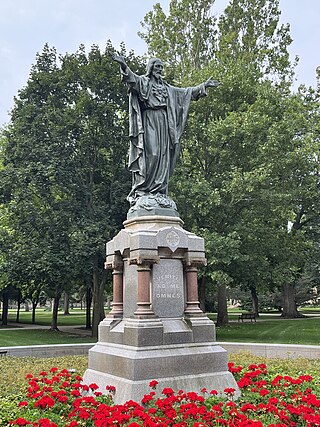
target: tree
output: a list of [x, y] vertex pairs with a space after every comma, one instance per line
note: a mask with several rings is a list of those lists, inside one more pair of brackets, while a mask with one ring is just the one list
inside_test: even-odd
[[[11, 123], [6, 133], [8, 145], [5, 151], [5, 169], [1, 179], [8, 195], [6, 202], [15, 236], [9, 257], [22, 265], [20, 279], [25, 283], [42, 283], [47, 294], [54, 298], [54, 312], [51, 328], [56, 330], [58, 304], [63, 291], [68, 291], [72, 283], [87, 283], [89, 276], [93, 291], [93, 335], [97, 335], [98, 324], [103, 316], [103, 291], [106, 281], [106, 273], [103, 266], [105, 244], [120, 227], [127, 209], [125, 199], [130, 187], [129, 176], [125, 166], [126, 147], [123, 143], [124, 128], [126, 94], [119, 81], [118, 72], [109, 54], [113, 49], [109, 41], [104, 54], [94, 45], [87, 56], [82, 45], [75, 54], [69, 54], [59, 57], [54, 49], [46, 45], [32, 69], [26, 87], [21, 90], [15, 101]], [[134, 55], [130, 54], [127, 61], [134, 60]]]
[[204, 0], [171, 0], [169, 7], [169, 15], [165, 14], [160, 4], [158, 3], [154, 5], [153, 10], [146, 14], [141, 24], [146, 32], [139, 32], [140, 37], [148, 44], [148, 54], [164, 59], [166, 63], [166, 77], [177, 84], [189, 77], [198, 69], [209, 63], [214, 58], [215, 52], [215, 45], [217, 29], [216, 26], [216, 20], [211, 12], [212, 1]]
[[[274, 278], [280, 262], [289, 251], [293, 270], [298, 270], [302, 267], [294, 263], [294, 251], [299, 240], [307, 252], [308, 243], [301, 234], [293, 244], [288, 245], [287, 224], [299, 203], [299, 198], [312, 199], [314, 183], [310, 183], [314, 166], [306, 125], [308, 107], [301, 97], [292, 95], [290, 91], [295, 66], [290, 62], [288, 48], [291, 42], [289, 26], [279, 24], [279, 1], [255, 0], [232, 0], [216, 24], [210, 13], [211, 1], [196, 2], [197, 14], [207, 17], [199, 22], [188, 13], [192, 8], [190, 0], [170, 2], [170, 10], [167, 17], [158, 4], [146, 17], [144, 23], [147, 33], [143, 37], [149, 44], [149, 53], [155, 55], [162, 54], [163, 61], [169, 64], [169, 75], [174, 81], [188, 85], [196, 84], [211, 75], [222, 82], [220, 89], [210, 94], [202, 102], [192, 105], [179, 168], [172, 180], [171, 189], [187, 227], [205, 238], [208, 263], [206, 274], [217, 287], [221, 296], [226, 294], [226, 287], [239, 285], [264, 287], [280, 285]], [[201, 55], [194, 55], [196, 29], [211, 36], [196, 45]], [[218, 309], [219, 325], [227, 322], [226, 303], [220, 303]], [[164, 38], [156, 37], [160, 28]], [[196, 67], [191, 58], [197, 57]], [[296, 174], [298, 163], [300, 174]]]

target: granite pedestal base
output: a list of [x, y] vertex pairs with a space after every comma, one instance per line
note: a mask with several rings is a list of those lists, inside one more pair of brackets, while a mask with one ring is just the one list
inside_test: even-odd
[[124, 224], [125, 228], [107, 245], [106, 268], [113, 268], [113, 290], [114, 298], [112, 312], [99, 324], [99, 341], [89, 352], [89, 366], [84, 376], [84, 382], [98, 384], [101, 392], [105, 392], [107, 384], [116, 386], [115, 403], [122, 403], [130, 399], [140, 401], [144, 394], [149, 393], [149, 382], [157, 379], [159, 393], [166, 387], [198, 392], [203, 388], [210, 390], [214, 389], [221, 393], [229, 386], [239, 391], [232, 374], [227, 371], [227, 352], [215, 342], [215, 325], [199, 308], [197, 284], [197, 267], [206, 263], [203, 239], [183, 229], [181, 218], [157, 216], [130, 218]]
[[151, 390], [149, 386], [150, 381], [155, 379], [159, 382], [157, 389], [159, 396], [164, 388], [170, 387], [174, 390], [195, 391], [200, 393], [201, 389], [205, 388], [210, 392], [213, 388], [223, 395], [224, 389], [229, 387], [238, 388], [231, 373], [227, 371], [227, 352], [218, 345], [212, 343], [172, 345], [157, 347], [150, 346], [142, 348], [112, 344], [98, 343], [90, 352], [90, 365], [84, 376], [85, 383], [96, 383], [103, 392], [108, 384], [116, 387], [115, 403], [123, 403], [128, 400], [134, 400], [138, 402]]

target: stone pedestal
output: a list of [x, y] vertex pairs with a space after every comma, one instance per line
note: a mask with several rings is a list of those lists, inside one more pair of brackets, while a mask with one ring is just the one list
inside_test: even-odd
[[234, 378], [227, 370], [227, 352], [215, 342], [215, 325], [199, 308], [197, 280], [197, 268], [206, 263], [203, 239], [183, 229], [180, 217], [151, 215], [132, 218], [124, 222], [124, 227], [113, 240], [107, 244], [106, 268], [113, 268], [113, 307], [110, 313], [99, 325], [99, 341], [89, 352], [89, 365], [83, 379], [87, 383], [96, 382], [103, 393], [107, 384], [116, 386], [115, 403], [122, 403], [130, 399], [138, 401], [149, 391], [149, 382], [155, 378], [159, 383], [160, 393], [164, 387], [199, 392], [204, 386], [207, 390], [216, 389], [219, 393], [229, 386], [238, 389]]

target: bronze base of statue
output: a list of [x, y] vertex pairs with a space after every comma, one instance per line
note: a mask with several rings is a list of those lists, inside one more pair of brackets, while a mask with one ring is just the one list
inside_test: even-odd
[[169, 197], [163, 194], [158, 193], [156, 194], [147, 194], [140, 197], [136, 199], [130, 208], [127, 215], [127, 219], [130, 219], [136, 217], [148, 216], [153, 215], [162, 216], [179, 217], [179, 215], [175, 202]]

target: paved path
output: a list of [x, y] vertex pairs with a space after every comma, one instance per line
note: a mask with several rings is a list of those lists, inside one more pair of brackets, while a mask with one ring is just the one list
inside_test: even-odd
[[[281, 344], [245, 343], [223, 342], [217, 342], [217, 345], [220, 345], [231, 354], [243, 352], [269, 358], [279, 358], [290, 359], [295, 358], [320, 359], [320, 346], [312, 346]], [[84, 343], [82, 344], [65, 344], [43, 345], [26, 346], [4, 347], [0, 347], [0, 356], [7, 356], [23, 357], [27, 356], [38, 357], [55, 357], [67, 355], [88, 355], [88, 350], [96, 344], [92, 343]], [[1, 357], [0, 358], [0, 367], [1, 365]]]

